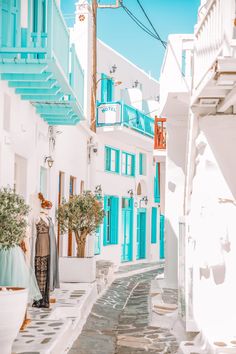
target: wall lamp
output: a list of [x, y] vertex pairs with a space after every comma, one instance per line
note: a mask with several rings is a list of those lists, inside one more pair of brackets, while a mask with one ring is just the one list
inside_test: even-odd
[[101, 184], [96, 186], [95, 187], [95, 188], [94, 192], [97, 197], [97, 198], [101, 198], [102, 196], [102, 188]]
[[133, 189], [129, 189], [131, 190], [128, 190], [127, 194], [128, 193], [131, 199], [132, 197], [133, 199], [134, 195]]
[[145, 196], [139, 201], [146, 203], [144, 204], [147, 205], [148, 203], [148, 198], [149, 197]]
[[133, 85], [133, 88], [137, 88], [140, 83], [138, 80], [136, 80]]
[[52, 157], [53, 156], [46, 156], [44, 159], [44, 163], [48, 162], [47, 163], [49, 168], [51, 168], [53, 165], [54, 161]]
[[115, 64], [111, 67], [110, 72], [112, 74], [114, 74], [116, 72], [117, 68], [116, 64]]

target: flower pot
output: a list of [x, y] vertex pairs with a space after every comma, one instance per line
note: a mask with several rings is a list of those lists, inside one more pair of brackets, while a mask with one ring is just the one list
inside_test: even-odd
[[11, 354], [12, 345], [18, 333], [23, 322], [26, 309], [27, 305], [28, 295], [28, 290], [21, 288], [5, 287], [12, 290], [3, 291], [0, 287], [0, 342], [1, 354]]
[[96, 267], [95, 258], [93, 257], [88, 258], [66, 257], [60, 257], [59, 260], [59, 265], [60, 281], [63, 282], [67, 282], [76, 283], [74, 282], [90, 283], [94, 282], [96, 277]]

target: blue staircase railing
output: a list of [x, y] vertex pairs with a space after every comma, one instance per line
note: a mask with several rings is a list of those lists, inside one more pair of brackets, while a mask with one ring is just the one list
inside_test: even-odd
[[[25, 17], [24, 24], [21, 20], [20, 0], [10, 1], [0, 0], [0, 78], [8, 81], [9, 87], [16, 87], [16, 93], [21, 95], [22, 100], [29, 100], [41, 113], [41, 117], [51, 125], [62, 124], [75, 124], [80, 120], [84, 118], [83, 109], [83, 105], [84, 97], [83, 93], [84, 87], [84, 75], [79, 62], [74, 45], [70, 46], [70, 37], [69, 32], [61, 12], [57, 4], [56, 0], [28, 0], [26, 8], [28, 12]], [[64, 116], [65, 109], [68, 113]], [[59, 111], [61, 106], [61, 115]], [[4, 26], [7, 22], [8, 26]]]

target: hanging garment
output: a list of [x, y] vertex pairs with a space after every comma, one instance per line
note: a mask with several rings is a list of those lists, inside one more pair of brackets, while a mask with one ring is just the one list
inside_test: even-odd
[[33, 307], [45, 308], [49, 308], [49, 301], [50, 279], [50, 248], [49, 229], [49, 225], [41, 217], [39, 221], [36, 225], [37, 235], [35, 249], [35, 273], [38, 284], [42, 297], [42, 299], [33, 303]]
[[57, 246], [55, 234], [53, 221], [52, 221], [51, 217], [48, 217], [49, 225], [49, 232], [50, 252], [50, 291], [52, 291], [56, 288], [58, 288], [60, 287], [59, 278], [59, 274], [58, 257]]
[[24, 253], [19, 246], [15, 246], [8, 249], [4, 249], [0, 247], [0, 286], [8, 286], [17, 287], [28, 288], [28, 299], [30, 303], [34, 300], [39, 300], [42, 298], [35, 276], [34, 272], [30, 265], [26, 261]]

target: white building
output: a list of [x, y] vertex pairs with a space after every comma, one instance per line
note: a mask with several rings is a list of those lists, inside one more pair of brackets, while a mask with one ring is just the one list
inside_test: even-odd
[[[84, 0], [77, 4], [75, 27], [68, 30], [56, 1], [39, 2], [22, 0], [7, 6], [5, 1], [0, 1], [1, 21], [3, 28], [9, 22], [10, 31], [3, 30], [0, 45], [0, 75], [0, 185], [14, 188], [23, 195], [32, 208], [32, 224], [39, 211], [38, 191], [53, 202], [52, 216], [54, 219], [55, 210], [64, 197], [89, 189], [93, 191], [101, 185], [106, 215], [104, 222], [97, 234], [96, 245], [97, 258], [109, 259], [118, 264], [122, 261], [150, 260], [157, 261], [159, 257], [159, 183], [153, 156], [154, 119], [158, 106], [159, 83], [133, 64], [102, 42], [98, 41], [98, 95], [97, 134], [90, 130], [91, 72], [91, 52], [92, 48], [91, 25], [91, 7]], [[75, 255], [75, 246], [72, 235], [62, 235], [58, 232], [60, 255]], [[17, 31], [14, 30], [12, 13], [16, 21]], [[154, 200], [154, 183], [156, 187], [156, 199]], [[116, 87], [116, 81], [122, 81], [120, 85]]]
[[[234, 352], [236, 307], [235, 302], [235, 261], [236, 257], [235, 238], [235, 161], [233, 154], [235, 147], [235, 82], [236, 78], [235, 69], [235, 1], [210, 0], [201, 2], [198, 20], [193, 36], [180, 35], [170, 36], [160, 81], [161, 115], [167, 117], [166, 198], [165, 205], [166, 211], [167, 273], [166, 271], [167, 283], [175, 285], [179, 282], [181, 312], [186, 323], [186, 330], [201, 332], [198, 342], [200, 352], [213, 353]], [[188, 349], [182, 345], [183, 352], [189, 353]], [[186, 64], [182, 65], [185, 57]]]
[[[98, 58], [97, 63], [97, 133], [92, 142], [90, 165], [92, 166], [91, 187], [93, 191], [97, 186], [101, 187], [104, 198], [104, 206], [106, 213], [104, 223], [97, 232], [95, 250], [98, 259], [109, 259], [118, 264], [122, 261], [156, 261], [160, 258], [159, 235], [160, 222], [159, 211], [159, 177], [156, 173], [156, 167], [153, 156], [154, 118], [158, 110], [159, 83], [142, 70], [102, 42], [98, 40], [97, 47]], [[77, 3], [76, 20], [73, 36], [80, 42], [86, 39], [81, 37], [81, 33], [87, 33], [88, 41], [91, 36], [91, 10], [89, 5], [82, 2]], [[89, 46], [87, 51], [79, 51], [81, 60], [85, 69], [91, 67], [91, 56]], [[158, 186], [154, 197], [154, 184]]]

